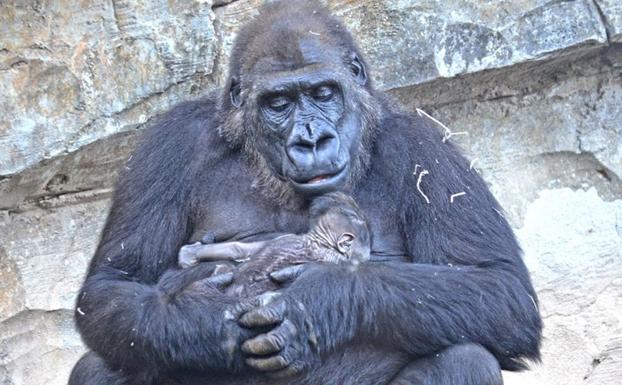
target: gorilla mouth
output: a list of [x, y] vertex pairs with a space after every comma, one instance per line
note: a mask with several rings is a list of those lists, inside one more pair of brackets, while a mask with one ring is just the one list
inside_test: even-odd
[[324, 173], [310, 177], [292, 178], [290, 180], [295, 189], [305, 194], [319, 194], [328, 192], [337, 189], [345, 180], [348, 172], [347, 171], [348, 167], [346, 166], [339, 169], [335, 172], [329, 173]]
[[320, 175], [312, 178], [306, 182], [304, 183], [311, 184], [319, 183], [325, 180], [330, 178], [336, 174], [326, 174], [324, 175]]
[[337, 170], [333, 172], [327, 172], [313, 176], [309, 177], [310, 176], [303, 176], [296, 178], [292, 178], [293, 182], [303, 185], [309, 185], [320, 184], [326, 181], [328, 181], [340, 175], [345, 169], [345, 167], [342, 167]]

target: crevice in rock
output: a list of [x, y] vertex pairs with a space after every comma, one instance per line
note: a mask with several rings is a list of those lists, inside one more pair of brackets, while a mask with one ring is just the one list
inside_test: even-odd
[[552, 166], [550, 170], [550, 177], [556, 177], [557, 185], [554, 184], [550, 187], [559, 188], [567, 187], [574, 190], [585, 189], [593, 186], [604, 201], [610, 201], [622, 199], [622, 180], [611, 170], [596, 158], [593, 154], [588, 152], [576, 153], [568, 151], [561, 151], [538, 154], [536, 158], [541, 158], [543, 161]]
[[609, 44], [611, 44], [611, 37], [610, 26], [604, 13], [598, 1], [596, 0], [592, 0], [592, 2], [597, 10], [598, 16], [603, 27], [606, 35], [608, 45]]
[[236, 2], [240, 0], [214, 0], [212, 7], [212, 9], [216, 9], [219, 8], [224, 7], [231, 4]]
[[[126, 161], [137, 142], [140, 132], [135, 130], [119, 133], [99, 139], [72, 152], [59, 155], [39, 162], [18, 174], [6, 175], [0, 184], [0, 210], [12, 212], [27, 210], [37, 206], [37, 202], [47, 202], [57, 196], [68, 195], [65, 199], [58, 202], [80, 203], [81, 199], [92, 200], [87, 191], [111, 190], [119, 169]], [[105, 195], [98, 193], [98, 199], [106, 199]], [[68, 199], [73, 194], [78, 194], [72, 199]]]
[[596, 172], [603, 176], [603, 178], [609, 182], [613, 181], [612, 180], [612, 178], [608, 170], [604, 168], [602, 169], [597, 169]]
[[23, 213], [29, 211], [37, 209], [42, 209], [46, 210], [75, 205], [108, 199], [112, 196], [112, 188], [105, 188], [101, 189], [91, 188], [88, 189], [69, 191], [40, 197], [22, 202], [18, 206], [8, 209], [0, 209], [0, 212], [5, 211], [10, 215]]
[[396, 97], [405, 104], [407, 108], [439, 109], [449, 105], [460, 104], [473, 100], [482, 101], [492, 101], [526, 96], [535, 94], [553, 85], [572, 78], [579, 78], [612, 72], [616, 68], [611, 59], [620, 55], [617, 45], [609, 46], [586, 46], [569, 50], [567, 54], [553, 58], [534, 61], [523, 62], [507, 67], [486, 70], [448, 78], [437, 78], [432, 81], [385, 90], [390, 94]]
[[19, 321], [21, 318], [34, 315], [49, 316], [60, 316], [69, 315], [73, 316], [73, 309], [65, 309], [63, 308], [50, 310], [33, 308], [29, 308], [21, 311], [15, 314], [10, 317], [6, 318], [1, 321], [2, 323], [14, 321]]

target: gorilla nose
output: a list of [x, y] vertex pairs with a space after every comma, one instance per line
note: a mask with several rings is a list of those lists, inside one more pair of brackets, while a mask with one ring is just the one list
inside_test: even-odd
[[288, 143], [287, 154], [290, 159], [296, 166], [306, 168], [311, 166], [316, 163], [322, 164], [332, 159], [338, 153], [338, 141], [335, 135], [329, 132], [313, 132], [306, 127], [305, 131], [297, 135], [293, 134]]

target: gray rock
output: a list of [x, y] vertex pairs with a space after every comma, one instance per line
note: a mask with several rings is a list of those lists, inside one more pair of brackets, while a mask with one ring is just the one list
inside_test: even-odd
[[[622, 200], [603, 202], [595, 189], [573, 191], [566, 188], [555, 190], [542, 190], [536, 200], [526, 210], [524, 226], [516, 231], [525, 253], [525, 260], [531, 272], [541, 303], [541, 310], [545, 323], [542, 365], [535, 365], [533, 371], [524, 375], [514, 375], [525, 383], [528, 379], [535, 384], [584, 384], [589, 377], [589, 384], [609, 385], [616, 383], [622, 368], [621, 344], [622, 328], [622, 314], [619, 310], [622, 299]], [[611, 368], [617, 368], [615, 373], [611, 373]]]
[[53, 311], [61, 309], [72, 309], [75, 302], [76, 292], [82, 282], [87, 267], [97, 242], [107, 211], [107, 201], [98, 200], [92, 203], [82, 203], [76, 204], [65, 197], [58, 197], [56, 206], [49, 204], [47, 209], [37, 209], [10, 215], [4, 215], [0, 224], [0, 251], [3, 277], [9, 282], [17, 283], [7, 307], [1, 306], [0, 320], [11, 318], [22, 311], [31, 310]]
[[22, 385], [65, 384], [73, 364], [85, 350], [74, 327], [73, 318], [75, 299], [98, 239], [107, 212], [108, 202], [100, 200], [90, 203], [74, 204], [76, 200], [60, 197], [57, 206], [50, 204], [47, 209], [36, 209], [9, 215], [5, 211], [0, 214], [0, 385]]
[[622, 3], [618, 0], [594, 0], [596, 4], [599, 8], [605, 23], [610, 41], [613, 42], [622, 42]]
[[[481, 170], [515, 225], [520, 225], [522, 214], [540, 189], [567, 186], [578, 188], [594, 185], [603, 197], [609, 200], [622, 198], [622, 106], [619, 102], [622, 91], [622, 84], [619, 80], [622, 73], [622, 66], [608, 65], [622, 55], [622, 51], [615, 49], [608, 51], [599, 51], [580, 59], [570, 58], [554, 63], [555, 72], [548, 64], [541, 67], [528, 66], [525, 70], [513, 68], [484, 76], [474, 76], [445, 86], [415, 87], [394, 93], [412, 109], [419, 107], [425, 109], [454, 131], [465, 131], [467, 135], [456, 136], [449, 139], [464, 148], [471, 159], [476, 159], [474, 166]], [[450, 92], [457, 89], [467, 89], [467, 94], [461, 95], [460, 91]]]
[[73, 364], [85, 350], [74, 328], [73, 311], [27, 311], [5, 321], [0, 324], [0, 385], [40, 385], [49, 384], [66, 385]]
[[119, 169], [125, 165], [137, 141], [139, 131], [134, 130], [109, 136], [82, 147], [78, 150], [66, 155], [59, 155], [43, 162], [36, 167], [30, 168], [16, 175], [0, 181], [0, 209], [13, 210], [26, 207], [35, 203], [39, 204], [43, 201], [62, 195], [81, 194], [83, 199], [88, 196], [92, 199], [108, 197]]
[[595, 5], [590, 1], [498, 1], [492, 6], [489, 2], [467, 1], [430, 1], [418, 2], [391, 0], [382, 2], [354, 2], [328, 1], [334, 11], [348, 22], [368, 54], [375, 70], [375, 79], [381, 88], [387, 89], [417, 84], [441, 77], [450, 77], [494, 68], [498, 68], [532, 60], [550, 59], [564, 54], [567, 50], [606, 44], [606, 33]]
[[3, 2], [0, 6], [0, 86], [4, 91], [0, 94], [0, 146], [5, 150], [0, 153], [0, 175], [13, 174], [44, 159], [77, 149], [100, 138], [129, 129], [144, 122], [155, 113], [163, 110], [193, 86], [197, 86], [202, 78], [212, 72], [215, 58], [215, 44], [210, 1], [121, 1], [105, 2], [92, 0], [77, 2]]

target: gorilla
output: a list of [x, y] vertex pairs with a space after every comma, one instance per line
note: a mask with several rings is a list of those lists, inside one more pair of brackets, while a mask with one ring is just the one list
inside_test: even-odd
[[[75, 366], [69, 384], [375, 384], [501, 384], [500, 369], [517, 370], [524, 368], [527, 359], [538, 360], [542, 328], [536, 296], [514, 235], [488, 187], [451, 142], [444, 139], [431, 118], [404, 110], [397, 102], [373, 88], [367, 63], [347, 29], [316, 1], [274, 1], [262, 7], [259, 15], [239, 32], [232, 51], [227, 86], [199, 100], [183, 103], [165, 114], [148, 130], [119, 178], [103, 233], [77, 300], [75, 316], [78, 329], [90, 351]], [[185, 270], [178, 267], [177, 256], [181, 246], [194, 243], [207, 233], [213, 233], [215, 242], [253, 241], [306, 230], [312, 198], [338, 190], [352, 196], [367, 215], [373, 237], [370, 261], [353, 268], [341, 264], [311, 263], [273, 273], [281, 294], [272, 301], [242, 301], [223, 292], [230, 280], [212, 275], [217, 262], [204, 262]]]
[[199, 242], [181, 248], [178, 261], [182, 267], [189, 267], [203, 261], [219, 261], [244, 262], [237, 270], [231, 271], [231, 264], [224, 265], [220, 272], [233, 274], [233, 282], [226, 290], [227, 294], [243, 297], [255, 296], [277, 289], [276, 284], [270, 280], [269, 274], [281, 268], [312, 262], [349, 263], [356, 265], [369, 259], [371, 249], [369, 229], [365, 216], [352, 198], [340, 192], [333, 192], [314, 199], [309, 211], [310, 219], [310, 228], [308, 232], [300, 235], [288, 234], [282, 235], [270, 240], [250, 242], [225, 242], [214, 244], [203, 244]]

